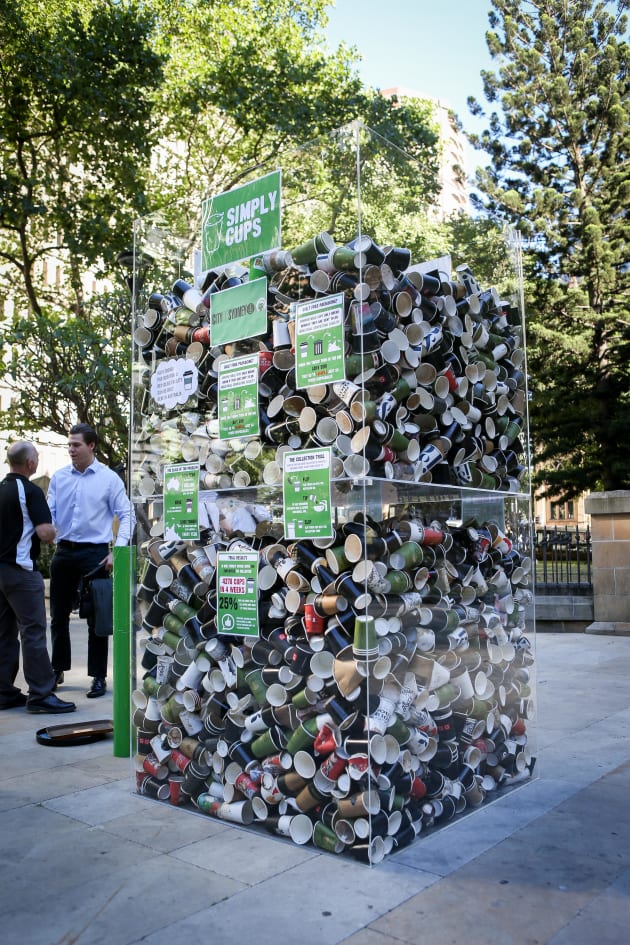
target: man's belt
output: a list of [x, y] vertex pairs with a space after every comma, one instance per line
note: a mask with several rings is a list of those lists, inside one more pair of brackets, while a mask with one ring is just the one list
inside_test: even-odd
[[98, 548], [107, 547], [107, 542], [98, 543], [88, 542], [79, 542], [62, 539], [57, 542], [58, 546], [62, 548], [76, 549], [87, 548]]

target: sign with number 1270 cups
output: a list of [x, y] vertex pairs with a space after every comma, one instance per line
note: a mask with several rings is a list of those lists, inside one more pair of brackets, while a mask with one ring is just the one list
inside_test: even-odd
[[222, 551], [217, 554], [217, 629], [220, 634], [239, 635], [253, 637], [258, 637], [257, 579], [259, 558], [257, 552], [238, 552]]

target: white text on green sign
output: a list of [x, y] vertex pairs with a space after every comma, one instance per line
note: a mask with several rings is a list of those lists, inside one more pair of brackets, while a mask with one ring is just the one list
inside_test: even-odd
[[313, 538], [329, 538], [333, 536], [330, 475], [331, 467], [331, 449], [319, 449], [284, 453], [283, 484], [285, 535], [288, 539]]
[[259, 355], [255, 353], [220, 362], [218, 373], [218, 401], [220, 432], [220, 439], [226, 439], [259, 435], [258, 387], [259, 367]]
[[223, 345], [265, 334], [267, 330], [267, 282], [266, 278], [259, 278], [211, 295], [211, 339], [213, 345]]
[[341, 294], [296, 304], [296, 371], [297, 387], [302, 388], [345, 380], [344, 337], [344, 296]]
[[168, 540], [196, 540], [199, 536], [199, 511], [198, 507], [199, 487], [199, 464], [170, 464], [164, 466], [164, 537]]
[[217, 626], [219, 633], [235, 635], [258, 636], [257, 579], [259, 558], [257, 552], [234, 552], [224, 551], [217, 554]]
[[202, 269], [212, 269], [277, 248], [281, 245], [281, 171], [278, 170], [202, 202]]

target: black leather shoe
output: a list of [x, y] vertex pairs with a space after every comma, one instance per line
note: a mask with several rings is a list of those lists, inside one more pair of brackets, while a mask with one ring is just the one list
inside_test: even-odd
[[90, 690], [86, 694], [86, 698], [97, 698], [105, 695], [107, 687], [105, 679], [100, 677], [94, 677]]
[[44, 713], [55, 714], [68, 713], [76, 710], [76, 706], [74, 703], [61, 700], [53, 693], [43, 698], [28, 701], [26, 705], [27, 711], [33, 713]]
[[6, 710], [18, 707], [24, 707], [27, 703], [27, 696], [21, 692], [17, 692], [14, 696], [0, 702], [0, 710]]
[[53, 687], [53, 692], [60, 686], [64, 684], [64, 671], [55, 671], [56, 675], [55, 683]]

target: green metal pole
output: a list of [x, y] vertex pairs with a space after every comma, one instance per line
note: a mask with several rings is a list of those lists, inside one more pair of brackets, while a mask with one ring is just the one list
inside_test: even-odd
[[113, 753], [115, 757], [130, 757], [132, 752], [131, 741], [131, 713], [130, 709], [131, 673], [131, 567], [133, 548], [126, 546], [114, 547], [113, 556], [113, 723], [114, 728], [113, 743]]

